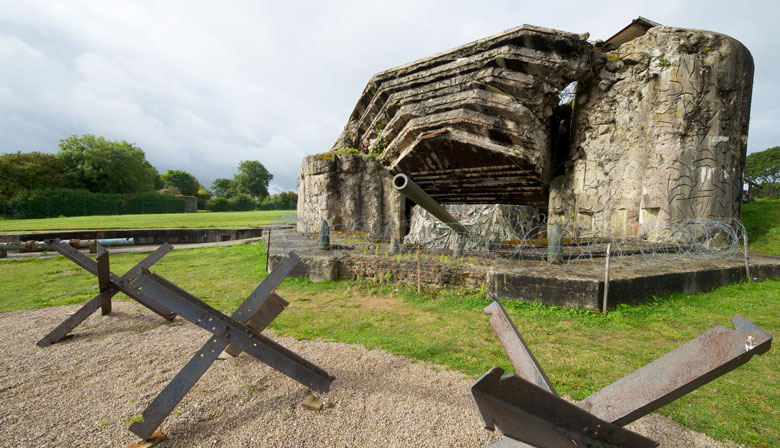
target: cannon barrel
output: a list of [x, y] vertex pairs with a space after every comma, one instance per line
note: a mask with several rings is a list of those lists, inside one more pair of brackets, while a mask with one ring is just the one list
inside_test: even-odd
[[394, 188], [437, 218], [456, 231], [460, 233], [465, 233], [466, 229], [461, 223], [448, 212], [436, 201], [426, 193], [405, 174], [398, 174], [394, 176], [392, 183]]

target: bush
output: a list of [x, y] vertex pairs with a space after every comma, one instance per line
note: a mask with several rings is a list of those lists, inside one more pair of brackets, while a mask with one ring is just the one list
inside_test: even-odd
[[208, 200], [206, 204], [206, 209], [213, 212], [230, 211], [230, 206], [227, 199], [220, 197]]
[[11, 216], [21, 219], [30, 218], [42, 218], [58, 216], [114, 215], [129, 214], [184, 213], [186, 206], [186, 201], [180, 197], [150, 193], [124, 194], [96, 193], [85, 190], [60, 188], [62, 189], [29, 190], [19, 191], [8, 204]]
[[255, 210], [256, 204], [254, 200], [248, 196], [243, 194], [239, 194], [239, 195], [229, 198], [228, 201], [231, 211], [246, 211]]

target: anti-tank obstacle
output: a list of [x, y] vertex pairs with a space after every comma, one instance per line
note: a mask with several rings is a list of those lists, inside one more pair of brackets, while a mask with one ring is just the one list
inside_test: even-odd
[[736, 330], [717, 326], [652, 362], [596, 392], [580, 402], [571, 403], [558, 396], [549, 380], [500, 302], [496, 301], [484, 309], [517, 374], [502, 377], [504, 370], [499, 367], [492, 368], [471, 387], [472, 396], [485, 428], [492, 430], [498, 427], [506, 437], [490, 448], [523, 448], [528, 443], [541, 448], [576, 447], [654, 447], [659, 443], [623, 428], [623, 427], [749, 361], [753, 355], [766, 353], [771, 348], [772, 336], [740, 315], [731, 318]]
[[164, 278], [150, 271], [149, 267], [165, 255], [172, 247], [165, 243], [122, 277], [110, 272], [108, 253], [102, 246], [98, 247], [97, 262], [57, 239], [51, 242], [51, 247], [97, 277], [101, 292], [36, 344], [44, 348], [65, 338], [75, 327], [100, 308], [107, 315], [110, 311], [111, 297], [120, 291], [170, 321], [178, 315], [213, 334], [205, 344], [143, 412], [143, 420], [132, 424], [130, 430], [143, 439], [149, 439], [167, 416], [225, 349], [235, 356], [243, 351], [309, 388], [321, 392], [327, 392], [334, 377], [312, 363], [259, 333], [289, 304], [276, 294], [275, 290], [301, 259], [292, 252], [270, 273], [231, 316], [227, 316]]

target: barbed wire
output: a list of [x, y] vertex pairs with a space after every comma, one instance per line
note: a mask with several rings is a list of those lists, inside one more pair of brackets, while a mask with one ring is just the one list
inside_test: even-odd
[[[398, 257], [399, 261], [415, 259], [418, 248], [422, 251], [422, 263], [428, 265], [469, 265], [477, 269], [567, 270], [584, 273], [604, 271], [608, 247], [612, 270], [622, 272], [661, 267], [668, 268], [743, 256], [745, 228], [738, 219], [686, 219], [668, 224], [661, 228], [643, 229], [638, 236], [627, 236], [624, 228], [611, 229], [602, 225], [598, 236], [581, 235], [565, 224], [561, 228], [562, 232], [561, 257], [558, 263], [548, 263], [548, 223], [546, 215], [521, 213], [502, 213], [502, 220], [488, 214], [460, 221], [468, 230], [464, 233], [457, 233], [440, 221], [415, 219], [395, 224], [378, 225], [374, 216], [353, 220], [348, 224], [331, 226], [331, 240], [335, 246], [346, 249], [350, 255], [372, 257]], [[297, 231], [309, 239], [316, 240], [322, 220], [304, 220], [296, 218]], [[463, 250], [456, 257], [452, 248], [459, 243]], [[402, 239], [399, 234], [407, 229], [411, 230]], [[285, 217], [287, 224], [292, 223], [293, 215]]]

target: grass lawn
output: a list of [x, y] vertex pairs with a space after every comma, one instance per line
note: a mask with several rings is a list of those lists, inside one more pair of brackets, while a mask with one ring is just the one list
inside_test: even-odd
[[[729, 318], [739, 312], [774, 336], [780, 334], [780, 280], [771, 280], [760, 283], [731, 285], [706, 294], [670, 296], [633, 307], [623, 307], [605, 316], [594, 312], [520, 303], [507, 303], [508, 311], [559, 392], [578, 400], [717, 325], [731, 326]], [[279, 291], [292, 304], [271, 326], [277, 333], [303, 339], [317, 338], [383, 348], [394, 353], [439, 364], [476, 378], [495, 364], [511, 370], [511, 365], [481, 309], [490, 302], [479, 292], [451, 290], [420, 294], [396, 285], [358, 281], [319, 283], [288, 279]], [[753, 446], [780, 446], [780, 361], [776, 344], [770, 352], [663, 408], [661, 412], [694, 429], [718, 439], [727, 439]], [[260, 244], [173, 251], [151, 269], [225, 312], [235, 309], [264, 276], [264, 250]], [[0, 291], [0, 311], [85, 302], [97, 293], [97, 279], [61, 256], [47, 260], [31, 259], [0, 262], [4, 287]], [[118, 254], [111, 257], [113, 271], [122, 274], [145, 255], [141, 254]]]
[[[584, 397], [719, 324], [731, 328], [730, 317], [740, 313], [772, 335], [780, 336], [780, 279], [761, 282], [730, 285], [705, 294], [669, 296], [631, 307], [624, 306], [606, 315], [590, 311], [505, 301], [508, 311], [559, 393], [578, 400]], [[277, 333], [303, 339], [315, 338], [359, 344], [442, 365], [476, 378], [495, 364], [511, 370], [511, 365], [481, 309], [489, 303], [483, 293], [447, 289], [421, 294], [402, 286], [360, 281], [317, 283], [291, 279], [284, 281], [279, 293], [292, 304], [270, 325]], [[660, 410], [684, 425], [720, 440], [726, 439], [751, 446], [780, 446], [780, 359], [776, 342], [770, 351]], [[232, 312], [265, 276], [264, 249], [260, 244], [172, 251], [151, 269], [223, 311]], [[0, 262], [0, 312], [84, 302], [98, 293], [97, 279], [61, 256], [49, 260], [29, 259]], [[744, 205], [743, 216], [753, 249], [780, 256], [780, 201], [762, 201]], [[192, 227], [234, 225], [226, 221], [245, 223], [252, 219], [268, 219], [272, 211], [181, 215], [139, 215], [139, 220], [176, 217], [193, 218]], [[121, 274], [143, 258], [144, 254], [112, 254], [112, 271]], [[115, 219], [111, 217], [63, 218], [63, 222], [82, 219]], [[134, 224], [127, 227], [163, 227], [167, 224]]]
[[270, 210], [268, 211], [222, 212], [210, 212], [163, 214], [112, 215], [98, 216], [66, 217], [41, 219], [5, 220], [0, 220], [0, 233], [7, 233], [23, 231], [56, 230], [130, 229], [137, 228], [233, 228], [259, 226], [294, 220], [295, 211], [289, 210]]

